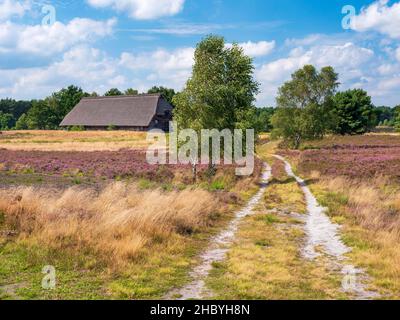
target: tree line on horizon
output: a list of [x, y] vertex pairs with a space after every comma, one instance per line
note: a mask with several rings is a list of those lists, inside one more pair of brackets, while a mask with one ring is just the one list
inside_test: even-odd
[[[338, 75], [332, 67], [325, 67], [320, 70], [311, 65], [307, 65], [293, 73], [291, 79], [280, 87], [276, 101], [276, 107], [256, 108], [255, 103], [260, 86], [254, 79], [254, 66], [252, 58], [245, 55], [242, 48], [236, 44], [228, 48], [223, 37], [211, 35], [203, 39], [196, 47], [194, 64], [192, 74], [182, 92], [177, 93], [172, 89], [154, 86], [146, 93], [161, 93], [174, 107], [174, 117], [180, 126], [195, 129], [220, 129], [253, 128], [258, 132], [272, 132], [272, 136], [282, 138], [291, 147], [298, 148], [303, 140], [322, 138], [327, 133], [342, 134], [364, 134], [379, 126], [393, 127], [400, 130], [400, 107], [374, 106], [368, 93], [361, 89], [353, 89], [341, 92], [337, 90], [339, 86]], [[0, 130], [48, 129], [53, 130], [58, 129], [62, 120], [83, 97], [100, 96], [96, 93], [88, 93], [73, 85], [56, 92], [43, 100], [19, 101], [11, 99], [0, 100]], [[113, 87], [103, 96], [136, 95], [140, 93], [132, 88], [122, 91]]]
[[[21, 100], [19, 101], [9, 98], [0, 100], [0, 130], [55, 130], [60, 128], [59, 125], [64, 118], [80, 101], [83, 97], [100, 97], [96, 92], [90, 93], [85, 92], [79, 87], [71, 85], [66, 88], [62, 89], [43, 99], [26, 101]], [[171, 103], [173, 98], [176, 93], [174, 89], [167, 88], [162, 86], [154, 86], [145, 93], [149, 94], [160, 93]], [[138, 90], [130, 88], [122, 92], [116, 88], [112, 88], [103, 95], [107, 96], [136, 95], [140, 94]]]

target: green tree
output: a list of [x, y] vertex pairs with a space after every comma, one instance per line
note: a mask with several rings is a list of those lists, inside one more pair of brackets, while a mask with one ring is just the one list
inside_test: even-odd
[[170, 88], [167, 88], [162, 86], [158, 87], [159, 86], [153, 86], [153, 87], [149, 89], [147, 93], [149, 94], [153, 94], [158, 93], [162, 94], [163, 96], [169, 103], [173, 104], [173, 99], [176, 94], [175, 90]]
[[347, 134], [363, 134], [369, 131], [376, 126], [377, 122], [376, 117], [376, 113], [372, 104], [370, 95], [368, 96], [367, 92], [361, 89], [355, 89], [351, 90], [348, 90], [344, 92], [338, 92], [334, 98], [334, 110], [337, 122], [333, 132], [344, 135]]
[[8, 113], [3, 113], [5, 112], [0, 111], [0, 130], [7, 130], [11, 129], [13, 125], [12, 124], [14, 119], [12, 114]]
[[105, 96], [120, 96], [124, 94], [120, 91], [120, 90], [116, 88], [113, 88], [111, 89], [105, 93]]
[[80, 101], [83, 97], [87, 97], [90, 95], [86, 93], [80, 88], [72, 85], [52, 94], [53, 95], [47, 99], [49, 99], [48, 103], [49, 103], [53, 106], [55, 110], [56, 118], [54, 119], [55, 123], [53, 123], [54, 127], [57, 127], [65, 117]]
[[395, 109], [387, 106], [378, 106], [380, 107], [375, 107], [374, 111], [376, 118], [375, 126], [382, 125], [388, 125], [388, 126], [392, 125], [394, 120], [395, 114]]
[[274, 128], [273, 132], [273, 136], [283, 138], [285, 142], [289, 147], [298, 148], [303, 140], [322, 138], [327, 131], [333, 126], [334, 119], [332, 99], [338, 86], [338, 75], [332, 67], [325, 67], [318, 71], [313, 65], [307, 65], [292, 74], [292, 79], [284, 84], [279, 90], [277, 101], [277, 108], [271, 121]]
[[17, 121], [15, 127], [16, 130], [28, 130], [30, 128], [28, 116], [25, 114], [23, 114]]
[[400, 131], [400, 105], [397, 106], [393, 108], [394, 112], [393, 121], [393, 125], [397, 131]]
[[11, 99], [3, 99], [1, 100], [0, 101], [0, 112], [2, 112], [6, 114], [11, 114], [13, 118], [12, 119], [9, 124], [10, 128], [14, 127], [17, 119], [24, 113], [28, 111], [31, 107], [31, 102], [29, 101], [18, 101]]
[[25, 122], [29, 129], [46, 130], [53, 130], [58, 128], [59, 122], [59, 116], [55, 107], [55, 100], [51, 98], [47, 98], [44, 100], [33, 100], [31, 109], [28, 112], [26, 116]]
[[72, 85], [52, 94], [43, 100], [32, 101], [32, 106], [22, 119], [18, 123], [18, 128], [39, 129], [58, 129], [61, 122], [64, 118], [80, 101], [84, 97], [90, 96], [80, 88]]
[[127, 95], [137, 95], [139, 94], [138, 90], [131, 88], [127, 88], [129, 89], [125, 90], [124, 94]]
[[261, 132], [269, 132], [273, 129], [271, 121], [272, 117], [277, 109], [271, 107], [267, 107], [265, 108], [257, 108], [256, 111], [256, 120], [257, 126]]
[[253, 78], [254, 67], [251, 58], [245, 55], [242, 48], [235, 44], [231, 48], [226, 47], [224, 38], [216, 36], [208, 36], [198, 44], [195, 53], [195, 61], [191, 77], [187, 82], [183, 91], [175, 96], [173, 100], [175, 106], [174, 115], [179, 127], [190, 128], [197, 130], [206, 129], [232, 129], [240, 127], [240, 122], [245, 122], [254, 117], [255, 109], [253, 105], [256, 95], [259, 91], [259, 85]]
[[[254, 67], [251, 58], [245, 55], [242, 49], [236, 44], [228, 48], [223, 37], [215, 36], [208, 36], [198, 44], [195, 51], [194, 64], [191, 76], [182, 92], [175, 95], [172, 102], [174, 106], [174, 118], [178, 124], [178, 130], [182, 128], [189, 128], [199, 132], [203, 129], [229, 130], [255, 128], [255, 109], [253, 105], [256, 95], [259, 91], [259, 85], [253, 78]], [[214, 164], [212, 160], [209, 165], [210, 173], [214, 172]], [[196, 178], [196, 165], [193, 164], [193, 174]]]

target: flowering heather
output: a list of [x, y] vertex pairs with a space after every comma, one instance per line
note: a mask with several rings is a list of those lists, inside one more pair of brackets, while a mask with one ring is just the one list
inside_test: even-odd
[[347, 176], [353, 178], [370, 178], [376, 176], [389, 176], [397, 179], [400, 178], [400, 136], [370, 135], [372, 136], [330, 137], [318, 142], [308, 144], [303, 151], [281, 151], [282, 154], [297, 159], [298, 166], [298, 170], [303, 173], [308, 174], [314, 171], [319, 171], [322, 175], [337, 176]]
[[[155, 181], [164, 182], [168, 182], [180, 175], [182, 181], [190, 184], [192, 181], [192, 170], [190, 165], [152, 165], [147, 162], [145, 152], [138, 150], [100, 151], [83, 152], [79, 151], [20, 151], [0, 149], [0, 171], [12, 171], [18, 173], [32, 173], [58, 175], [69, 175], [74, 176], [79, 174], [92, 177], [113, 179], [119, 177], [145, 178]], [[222, 175], [234, 176], [234, 167], [230, 165], [228, 166], [218, 166], [218, 172], [221, 168]], [[204, 165], [198, 167], [198, 173], [201, 180], [208, 180], [207, 171], [208, 166]], [[261, 171], [262, 166], [261, 161], [257, 159], [255, 165], [255, 169], [253, 178], [257, 179]]]
[[15, 151], [0, 149], [0, 161], [3, 165], [3, 169], [10, 170], [20, 171], [28, 168], [37, 173], [50, 174], [75, 174], [80, 173], [91, 176], [111, 178], [127, 176], [150, 178], [158, 177], [163, 178], [173, 177], [173, 169], [177, 170], [184, 167], [165, 168], [167, 167], [153, 166], [148, 164], [144, 152], [132, 150], [111, 151], [78, 152], [70, 151], [64, 152], [28, 151]]

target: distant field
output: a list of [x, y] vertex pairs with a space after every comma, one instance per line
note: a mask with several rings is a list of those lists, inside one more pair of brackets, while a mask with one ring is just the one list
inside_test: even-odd
[[383, 176], [400, 181], [400, 135], [366, 135], [364, 136], [336, 136], [328, 137], [320, 141], [310, 142], [303, 145], [303, 151], [282, 151], [284, 154], [297, 159], [298, 163], [298, 170], [304, 174], [309, 174], [313, 171], [317, 171], [323, 175], [338, 176], [343, 176], [362, 179], [368, 179], [379, 176]]
[[146, 137], [146, 133], [142, 132], [120, 131], [84, 131], [80, 132], [62, 131], [3, 131], [0, 135], [0, 149], [5, 148], [9, 150], [18, 150], [59, 151], [113, 151], [123, 149], [143, 149], [147, 147]]

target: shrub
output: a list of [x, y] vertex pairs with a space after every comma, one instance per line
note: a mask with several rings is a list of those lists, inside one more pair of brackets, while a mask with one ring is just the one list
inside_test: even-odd
[[83, 126], [73, 126], [69, 128], [69, 131], [74, 131], [78, 132], [85, 131], [85, 127]]

